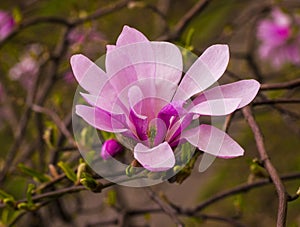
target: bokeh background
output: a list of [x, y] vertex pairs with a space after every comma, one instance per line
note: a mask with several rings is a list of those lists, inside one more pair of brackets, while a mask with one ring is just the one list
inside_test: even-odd
[[[268, 180], [267, 172], [255, 162], [259, 157], [253, 135], [240, 110], [231, 116], [228, 132], [245, 150], [245, 156], [230, 160], [216, 159], [206, 172], [200, 173], [196, 170], [200, 160], [197, 161], [191, 174], [182, 184], [166, 182], [149, 188], [130, 188], [112, 185], [97, 193], [75, 184], [65, 176], [67, 171], [57, 163], [61, 162], [72, 170], [76, 170], [79, 164], [80, 155], [74, 143], [71, 124], [73, 97], [78, 85], [73, 77], [69, 62], [71, 55], [79, 52], [94, 60], [106, 53], [106, 44], [114, 44], [124, 25], [129, 25], [141, 31], [151, 40], [167, 40], [189, 49], [199, 56], [210, 44], [225, 43], [229, 45], [231, 54], [230, 63], [226, 72], [218, 83], [222, 84], [239, 80], [253, 78], [258, 80], [264, 85], [283, 83], [299, 80], [300, 65], [288, 62], [280, 67], [274, 67], [271, 59], [261, 59], [258, 50], [261, 42], [257, 37], [257, 28], [259, 21], [269, 17], [272, 10], [277, 7], [293, 19], [293, 35], [297, 36], [300, 7], [299, 0], [266, 1], [262, 0], [221, 0], [201, 1], [185, 0], [114, 1], [36, 0], [1, 0], [0, 10], [10, 13], [14, 17], [15, 24], [12, 31], [0, 41], [0, 173], [0, 226], [76, 226], [80, 227], [95, 226], [176, 226], [174, 219], [161, 210], [156, 202], [155, 198], [171, 209], [192, 209], [208, 199], [242, 184], [248, 184]], [[300, 109], [299, 103], [300, 93], [299, 84], [285, 89], [262, 89], [252, 105], [253, 112], [263, 133], [267, 152], [280, 175], [294, 174], [289, 181], [284, 182], [289, 195], [295, 196], [300, 184]], [[273, 184], [263, 186], [235, 193], [205, 207], [196, 214], [179, 216], [186, 226], [275, 226], [278, 200]], [[293, 227], [300, 226], [300, 199], [288, 203], [287, 226]], [[33, 204], [28, 204], [34, 196], [44, 195], [44, 193], [51, 193]], [[58, 195], [51, 195], [52, 192], [74, 188]], [[33, 184], [38, 190], [30, 190], [29, 184]], [[203, 4], [197, 11], [193, 12], [199, 3]], [[17, 206], [22, 202], [27, 202], [27, 205]], [[293, 42], [294, 37], [286, 42]]]

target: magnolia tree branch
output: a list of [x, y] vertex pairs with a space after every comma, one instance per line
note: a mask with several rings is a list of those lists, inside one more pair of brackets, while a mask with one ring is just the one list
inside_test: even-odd
[[286, 99], [279, 99], [269, 100], [257, 101], [253, 102], [253, 105], [266, 105], [281, 104], [295, 104], [300, 103], [300, 99], [288, 99], [284, 98]]
[[298, 87], [300, 87], [300, 77], [299, 79], [295, 79], [290, 81], [278, 83], [273, 83], [267, 84], [269, 83], [262, 84], [260, 89], [263, 90], [269, 90], [286, 89], [290, 89]]
[[76, 144], [75, 140], [74, 140], [72, 135], [68, 129], [67, 128], [65, 124], [55, 112], [47, 108], [39, 106], [34, 104], [33, 106], [32, 104], [32, 110], [36, 112], [45, 114], [49, 116], [58, 127], [60, 130], [69, 141], [69, 143], [73, 145], [74, 146], [76, 146]]
[[[255, 188], [258, 188], [267, 185], [272, 184], [272, 180], [267, 178], [265, 179], [256, 180], [255, 182], [242, 184], [231, 189], [227, 190], [215, 195], [210, 198], [199, 204], [193, 209], [188, 212], [192, 212], [190, 213], [198, 212], [219, 201], [227, 197], [235, 195], [241, 193], [245, 193]], [[292, 174], [287, 174], [282, 176], [281, 178], [283, 181], [287, 181], [291, 180], [298, 179], [300, 178], [300, 173], [290, 173]]]
[[211, 2], [211, 0], [200, 0], [178, 21], [173, 30], [169, 31], [168, 33], [163, 35], [156, 39], [159, 40], [176, 40], [180, 37], [182, 33], [192, 20], [192, 19], [200, 13], [207, 7], [209, 2]]
[[61, 25], [65, 27], [72, 28], [82, 24], [88, 21], [94, 20], [106, 15], [113, 13], [121, 9], [126, 7], [130, 1], [131, 0], [123, 0], [116, 3], [103, 7], [91, 14], [83, 18], [75, 19], [75, 20], [52, 16], [44, 17], [31, 18], [22, 22], [19, 26], [18, 26], [4, 39], [0, 41], [0, 48], [9, 40], [19, 33], [21, 31], [35, 25], [40, 24], [57, 24]]
[[178, 218], [176, 215], [176, 211], [170, 206], [161, 200], [155, 193], [155, 192], [150, 189], [148, 190], [147, 190], [149, 197], [165, 212], [174, 222], [177, 226], [178, 227], [183, 227], [184, 225]]
[[253, 115], [249, 106], [246, 107], [242, 109], [243, 114], [249, 125], [254, 135], [254, 136], [256, 143], [257, 148], [260, 156], [261, 161], [262, 161], [265, 168], [268, 172], [276, 189], [279, 201], [278, 202], [277, 223], [277, 227], [284, 227], [286, 223], [287, 207], [287, 200], [288, 198], [285, 187], [279, 176], [277, 171], [270, 160], [270, 159], [265, 148], [263, 137], [262, 133], [256, 121], [255, 120]]

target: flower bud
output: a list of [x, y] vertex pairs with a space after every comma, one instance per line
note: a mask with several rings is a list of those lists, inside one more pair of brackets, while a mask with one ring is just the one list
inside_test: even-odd
[[15, 23], [14, 19], [10, 13], [0, 10], [0, 40], [2, 40], [6, 38], [12, 31], [14, 29]]
[[108, 139], [110, 140], [106, 140], [103, 144], [101, 152], [101, 157], [105, 160], [106, 160], [117, 154], [122, 151], [123, 151], [123, 149], [122, 145], [118, 143], [119, 142], [114, 139]]

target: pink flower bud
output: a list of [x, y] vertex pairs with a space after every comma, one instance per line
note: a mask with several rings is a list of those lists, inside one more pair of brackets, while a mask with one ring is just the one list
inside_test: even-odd
[[110, 140], [106, 140], [103, 144], [101, 152], [101, 157], [105, 160], [106, 160], [117, 154], [123, 150], [122, 144], [121, 146], [115, 139], [108, 139]]
[[0, 41], [6, 38], [12, 31], [15, 25], [15, 22], [12, 16], [8, 13], [0, 10]]

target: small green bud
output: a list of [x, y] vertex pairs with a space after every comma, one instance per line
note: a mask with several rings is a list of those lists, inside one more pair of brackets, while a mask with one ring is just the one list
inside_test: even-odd
[[125, 171], [125, 172], [128, 177], [132, 177], [135, 173], [135, 170], [133, 166], [131, 165], [129, 165], [129, 167], [128, 165]]
[[22, 202], [18, 204], [17, 203], [17, 207], [18, 209], [29, 210], [29, 207], [27, 203], [23, 202]]
[[85, 163], [81, 163], [78, 165], [77, 172], [77, 180], [75, 184], [77, 185], [80, 181], [81, 176], [83, 172], [83, 170], [84, 172], [86, 168], [86, 164]]
[[299, 197], [300, 195], [300, 187], [299, 187], [296, 193]]
[[101, 192], [102, 188], [103, 188], [103, 184], [99, 183], [91, 177], [87, 175], [86, 176], [80, 179], [80, 183], [88, 189], [96, 193]]
[[10, 197], [6, 198], [4, 198], [3, 201], [4, 204], [14, 207], [15, 206], [15, 202], [14, 198]]
[[160, 179], [162, 176], [162, 174], [158, 172], [149, 172], [147, 175], [148, 178], [150, 179], [157, 180], [155, 179]]
[[177, 165], [173, 167], [173, 172], [176, 173], [180, 171], [180, 169], [181, 171], [183, 167], [179, 165]]

